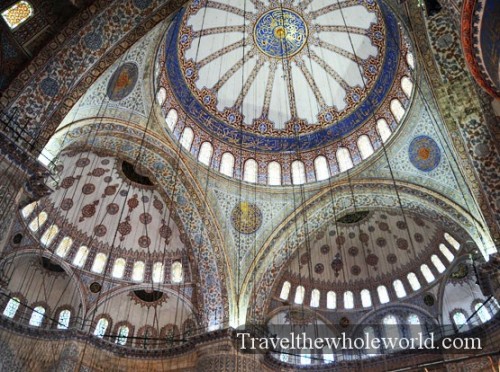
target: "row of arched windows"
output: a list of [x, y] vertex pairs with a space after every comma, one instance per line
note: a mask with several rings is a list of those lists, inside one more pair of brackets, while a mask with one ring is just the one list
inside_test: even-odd
[[468, 330], [472, 327], [476, 325], [483, 324], [489, 321], [493, 318], [500, 308], [500, 306], [496, 299], [493, 297], [486, 301], [477, 300], [472, 303], [472, 310], [475, 317], [469, 317], [466, 311], [461, 309], [454, 311], [449, 315], [457, 332], [464, 332]]
[[[397, 298], [403, 298], [407, 296], [407, 292], [404, 283], [399, 278], [392, 283], [394, 292]], [[364, 289], [360, 291], [360, 297], [362, 308], [368, 308], [373, 306], [372, 295], [369, 289]], [[413, 291], [418, 291], [422, 287], [417, 275], [413, 271], [407, 274], [406, 279], [409, 286]], [[434, 282], [436, 278], [429, 266], [423, 263], [420, 267], [420, 272], [422, 276], [428, 284]], [[343, 305], [345, 309], [354, 309], [354, 294], [351, 290], [343, 292]], [[377, 296], [380, 303], [384, 304], [390, 301], [389, 293], [385, 285], [381, 285], [377, 287]], [[430, 259], [432, 264], [438, 273], [442, 273], [446, 270], [446, 266], [437, 254], [433, 254]], [[337, 309], [337, 294], [333, 291], [328, 291], [326, 299], [326, 305], [327, 309]], [[300, 285], [295, 288], [294, 303], [300, 305], [304, 303], [305, 294], [305, 290], [304, 286]], [[439, 244], [439, 250], [450, 264], [456, 257], [449, 248], [444, 243]], [[320, 307], [321, 292], [317, 289], [313, 289], [311, 293], [309, 307]], [[280, 296], [281, 300], [288, 300], [291, 289], [291, 282], [285, 281], [281, 289]], [[445, 232], [444, 236], [445, 240], [457, 251], [460, 249], [460, 244], [454, 237]]]
[[[314, 166], [316, 181], [326, 180], [332, 176], [331, 165], [325, 156], [321, 155], [314, 160]], [[282, 174], [282, 166], [279, 162], [273, 161], [267, 164], [267, 185], [283, 185]], [[244, 161], [242, 179], [247, 182], [254, 183], [259, 182], [258, 162], [251, 158]], [[291, 163], [291, 178], [293, 186], [307, 183], [305, 164], [300, 160], [296, 160]], [[352, 156], [348, 148], [344, 147], [339, 147], [336, 152], [336, 160], [341, 173], [354, 167]], [[369, 136], [363, 134], [357, 138], [357, 145], [360, 156], [364, 161], [374, 153], [374, 147]], [[229, 152], [222, 153], [219, 170], [225, 176], [234, 177], [235, 156]], [[214, 149], [211, 142], [206, 141], [201, 144], [198, 154], [198, 161], [207, 166], [211, 166]], [[190, 152], [195, 136], [193, 129], [186, 126], [180, 135], [179, 142], [182, 147]], [[403, 105], [399, 99], [395, 98], [390, 102], [390, 110], [397, 123], [400, 123], [404, 116], [405, 112]], [[391, 135], [392, 131], [386, 120], [382, 118], [376, 121], [376, 128], [382, 142], [386, 142]], [[178, 112], [174, 109], [170, 109], [165, 119], [167, 127], [173, 132], [178, 120]], [[401, 87], [406, 96], [410, 98], [413, 88], [413, 83], [409, 77], [405, 76], [401, 80]], [[166, 98], [166, 91], [161, 87], [157, 94], [157, 99], [161, 106]]]
[[[35, 307], [32, 311], [29, 321], [29, 325], [36, 327], [40, 327], [42, 324], [45, 316], [46, 310], [44, 307], [39, 305]], [[18, 310], [21, 303], [20, 299], [17, 297], [12, 297], [8, 302], [5, 308], [4, 307], [3, 315], [9, 318], [14, 318]], [[57, 329], [68, 329], [70, 323], [71, 315], [71, 310], [65, 309], [60, 312], [57, 321]]]
[[[40, 239], [40, 243], [46, 247], [50, 246], [59, 233], [59, 228], [56, 224], [52, 224], [45, 230]], [[106, 268], [108, 257], [106, 254], [101, 252], [96, 254], [91, 267], [91, 271], [98, 274], [102, 274]], [[54, 252], [59, 257], [66, 258], [73, 244], [73, 239], [66, 236], [61, 239]], [[123, 279], [127, 263], [125, 258], [116, 258], [111, 271], [111, 277], [118, 279]], [[171, 266], [170, 282], [174, 283], [183, 283], [183, 267], [181, 261], [174, 261]], [[72, 261], [73, 265], [82, 268], [85, 264], [90, 252], [88, 247], [81, 245], [77, 251]], [[136, 261], [133, 265], [131, 279], [136, 282], [141, 282], [144, 280], [146, 265], [144, 261]], [[163, 283], [165, 276], [165, 270], [163, 262], [155, 262], [152, 266], [152, 279], [153, 283]], [[42, 211], [29, 223], [29, 229], [34, 232], [38, 231], [46, 222], [48, 217], [46, 212]], [[33, 203], [22, 209], [21, 213], [24, 217], [28, 217], [34, 210], [37, 204]]]

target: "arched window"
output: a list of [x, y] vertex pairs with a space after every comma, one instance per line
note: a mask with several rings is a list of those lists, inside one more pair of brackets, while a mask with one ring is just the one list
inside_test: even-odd
[[447, 241], [451, 246], [457, 250], [461, 249], [460, 248], [460, 243], [453, 237], [450, 234], [446, 233], [445, 232], [444, 236]]
[[393, 287], [397, 297], [400, 298], [402, 298], [406, 296], [407, 294], [403, 284], [401, 280], [398, 279], [393, 282]]
[[406, 58], [408, 66], [412, 69], [414, 69], [415, 68], [414, 57], [412, 53], [411, 52], [407, 52]]
[[292, 183], [295, 185], [300, 185], [306, 183], [305, 167], [303, 162], [299, 160], [294, 160], [291, 165], [292, 177]]
[[421, 333], [422, 335], [422, 328], [421, 324], [420, 319], [417, 314], [410, 314], [407, 318], [407, 324], [409, 328], [409, 333], [410, 337], [414, 338], [418, 338]]
[[422, 264], [420, 268], [421, 271], [424, 277], [429, 284], [435, 280], [435, 277], [430, 269], [426, 264]]
[[29, 229], [34, 232], [38, 231], [45, 223], [48, 217], [47, 213], [43, 211], [39, 214], [39, 215], [34, 218], [29, 225]]
[[199, 162], [208, 166], [210, 166], [211, 159], [213, 154], [213, 147], [211, 143], [209, 142], [205, 142], [201, 145], [198, 158]]
[[45, 308], [41, 306], [36, 306], [33, 311], [29, 321], [29, 325], [33, 326], [38, 327], [42, 324], [45, 312]]
[[363, 289], [360, 294], [361, 296], [362, 307], [367, 308], [372, 306], [372, 301], [370, 291], [367, 289]]
[[283, 284], [281, 291], [280, 296], [281, 299], [286, 300], [288, 299], [291, 286], [290, 282], [286, 281]]
[[119, 327], [118, 332], [118, 336], [116, 339], [115, 343], [119, 345], [124, 345], [126, 344], [129, 333], [129, 328], [125, 325], [123, 325]]
[[71, 314], [70, 310], [65, 309], [60, 312], [58, 320], [57, 329], [68, 329], [71, 316]]
[[32, 202], [24, 207], [21, 211], [22, 216], [25, 218], [29, 217], [31, 215], [38, 205], [37, 202]]
[[9, 318], [13, 318], [17, 312], [18, 308], [19, 308], [20, 302], [19, 298], [15, 297], [12, 297], [8, 302], [3, 312], [3, 315]]
[[440, 258], [436, 255], [435, 254], [431, 256], [431, 261], [438, 271], [439, 273], [443, 273], [446, 269]]
[[294, 300], [295, 304], [299, 304], [299, 305], [303, 304], [304, 297], [305, 293], [305, 290], [303, 286], [298, 286], [296, 289], [295, 296]]
[[112, 273], [112, 277], [117, 278], [119, 279], [123, 277], [125, 270], [126, 264], [126, 260], [123, 258], [119, 258], [114, 261], [114, 263]]
[[73, 243], [73, 240], [69, 237], [64, 237], [59, 244], [55, 252], [56, 255], [63, 258], [66, 257]]
[[174, 283], [182, 283], [183, 279], [183, 267], [181, 262], [180, 261], [176, 261], [172, 263], [171, 270], [171, 282]]
[[352, 168], [354, 166], [353, 165], [350, 153], [348, 149], [343, 147], [339, 147], [336, 154], [340, 172], [343, 172], [348, 170]]
[[158, 91], [156, 96], [158, 104], [161, 106], [165, 102], [166, 98], [166, 89], [163, 87], [161, 87]]
[[390, 128], [386, 120], [384, 119], [378, 119], [376, 125], [379, 136], [384, 143], [388, 140], [392, 133]]
[[136, 261], [133, 266], [132, 277], [131, 277], [133, 281], [140, 282], [144, 279], [144, 277], [145, 265], [143, 261]]
[[[367, 356], [371, 356], [376, 355], [379, 353], [379, 346], [375, 343], [369, 342], [365, 350]], [[374, 328], [372, 326], [368, 326], [363, 329], [363, 333], [368, 340], [372, 340], [376, 337]]]
[[[390, 314], [388, 314], [383, 318], [382, 322], [384, 330], [385, 336], [387, 338], [398, 339], [400, 336], [400, 331], [397, 319], [394, 315]], [[385, 349], [389, 351], [395, 351], [392, 349]]]
[[235, 159], [233, 155], [227, 152], [222, 155], [221, 159], [220, 168], [220, 172], [225, 175], [231, 177], [233, 177]]
[[194, 133], [192, 129], [188, 127], [185, 127], [181, 135], [180, 139], [180, 143], [182, 147], [189, 151], [191, 148], [192, 143], [194, 138]]
[[411, 272], [407, 274], [407, 278], [410, 285], [413, 291], [416, 291], [420, 289], [421, 287], [419, 280], [415, 273]]
[[1, 13], [2, 17], [9, 27], [12, 30], [18, 27], [25, 22], [34, 15], [34, 9], [30, 3], [26, 1], [18, 1], [13, 5], [8, 8]]
[[281, 165], [277, 162], [273, 161], [268, 164], [268, 178], [267, 176], [268, 185], [281, 185]]
[[380, 303], [383, 304], [387, 303], [390, 301], [387, 289], [384, 285], [381, 285], [377, 287], [377, 291]]
[[361, 135], [358, 139], [357, 143], [358, 147], [358, 149], [362, 158], [362, 159], [366, 159], [374, 153], [374, 150], [371, 142], [369, 137], [366, 135]]
[[107, 260], [107, 256], [103, 253], [98, 253], [95, 258], [92, 266], [91, 271], [92, 271], [99, 274], [103, 272], [104, 271]]
[[156, 262], [153, 264], [152, 279], [153, 283], [162, 283], [164, 279], [164, 266], [162, 262]]
[[310, 365], [311, 363], [311, 355], [310, 350], [305, 349], [301, 351], [300, 358], [300, 364], [303, 365]]
[[258, 169], [257, 162], [253, 159], [247, 159], [245, 162], [244, 167], [244, 171], [243, 180], [249, 182], [256, 183], [257, 181]]
[[446, 258], [450, 263], [454, 260], [454, 256], [452, 252], [443, 244], [441, 244], [440, 243], [439, 248], [441, 252]]
[[408, 98], [412, 97], [411, 96], [412, 91], [413, 87], [413, 83], [409, 77], [405, 76], [401, 79], [401, 86], [403, 91]]
[[73, 264], [78, 267], [83, 267], [87, 259], [89, 252], [88, 248], [85, 246], [80, 246], [80, 247], [75, 256], [73, 260]]
[[102, 318], [97, 322], [93, 335], [99, 338], [103, 338], [106, 333], [109, 323], [107, 319], [103, 318]]
[[351, 291], [347, 291], [345, 292], [344, 293], [344, 308], [347, 309], [353, 309], [354, 307], [354, 297], [352, 292]]
[[483, 303], [479, 302], [474, 305], [474, 309], [482, 323], [485, 323], [492, 319], [491, 315], [486, 307]]
[[57, 225], [53, 224], [54, 225], [49, 226], [42, 236], [39, 242], [45, 246], [49, 246], [57, 235], [59, 231], [59, 229]]
[[319, 181], [325, 180], [329, 178], [330, 176], [327, 159], [323, 156], [319, 156], [315, 158], [314, 163], [315, 170], [316, 176], [316, 180]]
[[454, 313], [452, 318], [454, 323], [456, 327], [458, 332], [462, 332], [466, 330], [467, 330], [468, 327], [466, 326], [467, 320], [467, 318], [463, 311], [458, 311]]
[[324, 349], [323, 347], [323, 352], [322, 354], [324, 363], [333, 363], [335, 360], [335, 355], [332, 349], [333, 348], [326, 347]]
[[403, 107], [401, 103], [398, 99], [394, 99], [391, 101], [390, 108], [391, 112], [398, 123], [401, 122], [402, 119], [405, 113], [405, 109]]
[[320, 297], [320, 291], [317, 289], [313, 289], [311, 295], [310, 306], [313, 307], [319, 307]]
[[174, 109], [170, 109], [167, 115], [165, 120], [168, 128], [169, 128], [172, 132], [178, 120], [178, 115], [176, 110]]
[[333, 291], [329, 291], [327, 294], [327, 308], [330, 309], [335, 309], [336, 307], [336, 293]]

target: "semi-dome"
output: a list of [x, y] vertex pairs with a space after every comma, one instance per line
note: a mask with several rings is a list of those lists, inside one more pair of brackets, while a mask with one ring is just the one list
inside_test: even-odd
[[346, 1], [332, 4], [323, 0], [314, 0], [304, 3], [267, 1], [256, 3], [223, 1], [219, 2], [193, 2], [175, 18], [166, 36], [159, 63], [160, 71], [158, 98], [166, 118], [166, 126], [188, 151], [202, 162], [230, 176], [253, 182], [268, 184], [297, 184], [322, 180], [352, 168], [380, 148], [402, 120], [412, 92], [411, 70], [413, 59], [408, 44], [395, 16], [386, 4], [375, 1], [358, 2]]

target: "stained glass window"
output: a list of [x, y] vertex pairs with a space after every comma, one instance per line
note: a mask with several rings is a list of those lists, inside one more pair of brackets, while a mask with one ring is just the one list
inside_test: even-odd
[[452, 319], [453, 317], [453, 322], [455, 323], [456, 327], [459, 332], [465, 331], [468, 327], [466, 325], [467, 321], [467, 317], [466, 316], [463, 312], [459, 311], [455, 313], [454, 313]]
[[32, 6], [29, 2], [25, 1], [19, 1], [1, 13], [2, 17], [7, 24], [11, 29], [15, 29], [34, 15], [34, 10]]
[[393, 286], [397, 297], [400, 298], [402, 298], [406, 296], [407, 294], [403, 284], [401, 280], [398, 279], [393, 282]]
[[107, 256], [103, 253], [98, 253], [95, 258], [92, 266], [91, 270], [96, 273], [102, 273], [104, 270], [106, 264], [107, 258]]
[[329, 291], [327, 294], [327, 308], [330, 309], [335, 309], [336, 307], [336, 293], [333, 291]]
[[314, 164], [316, 175], [316, 180], [319, 181], [328, 179], [330, 176], [329, 172], [327, 159], [323, 156], [319, 156], [314, 160]]
[[381, 119], [377, 120], [377, 130], [381, 138], [384, 143], [388, 140], [391, 135], [391, 130], [386, 120], [384, 119]]
[[384, 304], [389, 302], [390, 301], [387, 289], [385, 286], [382, 285], [377, 288], [377, 290], [378, 294], [380, 302], [380, 303]]
[[164, 279], [164, 267], [163, 263], [159, 262], [155, 262], [153, 266], [152, 277], [152, 281], [155, 283], [162, 283]]
[[484, 303], [476, 303], [474, 307], [474, 309], [479, 317], [482, 323], [484, 323], [490, 320], [491, 318], [491, 316], [487, 308], [482, 304]]
[[183, 270], [182, 263], [178, 261], [176, 261], [172, 263], [171, 270], [171, 279], [172, 283], [181, 283], [183, 280]]
[[41, 238], [40, 241], [44, 246], [49, 246], [57, 235], [59, 231], [59, 229], [57, 225], [51, 225], [44, 233]]
[[350, 153], [348, 149], [343, 147], [338, 148], [338, 149], [336, 154], [340, 172], [343, 172], [348, 170], [352, 168], [354, 166], [353, 165]]
[[191, 147], [194, 137], [194, 133], [192, 129], [188, 127], [186, 127], [183, 131], [180, 139], [180, 143], [185, 149], [189, 151]]
[[362, 158], [362, 159], [366, 159], [374, 153], [374, 150], [369, 137], [366, 135], [361, 135], [358, 139], [357, 143], [360, 154]]
[[320, 295], [320, 291], [317, 289], [313, 289], [312, 292], [311, 296], [310, 305], [312, 307], [319, 307]]
[[20, 304], [20, 300], [17, 298], [11, 298], [7, 304], [3, 312], [3, 315], [7, 317], [12, 318], [14, 317], [18, 309]]
[[411, 272], [407, 275], [407, 277], [408, 281], [412, 289], [415, 291], [419, 290], [421, 287], [420, 283], [415, 273]]
[[210, 166], [210, 164], [213, 152], [213, 147], [210, 142], [205, 142], [201, 145], [198, 158], [199, 162], [200, 162], [208, 166]]
[[306, 182], [305, 169], [304, 163], [301, 161], [297, 160], [293, 162], [292, 162], [291, 166], [292, 170], [292, 182], [294, 185], [298, 185], [303, 184]]
[[253, 159], [249, 159], [245, 161], [244, 170], [244, 181], [255, 183], [257, 182], [257, 170], [258, 166], [256, 161]]
[[56, 255], [63, 258], [67, 255], [73, 243], [73, 240], [69, 237], [64, 237], [59, 244], [55, 252]]
[[103, 318], [101, 318], [98, 322], [94, 331], [94, 336], [98, 337], [99, 338], [103, 338], [106, 332], [108, 325], [109, 324], [107, 319]]
[[45, 212], [41, 212], [40, 214], [33, 219], [29, 225], [30, 230], [34, 232], [38, 231], [45, 223], [48, 217], [47, 213]]
[[280, 185], [281, 183], [281, 165], [277, 162], [273, 161], [268, 164], [268, 184], [271, 185]]
[[361, 292], [361, 298], [362, 306], [366, 308], [372, 306], [372, 302], [371, 298], [370, 291], [366, 289], [363, 289]]
[[295, 304], [299, 304], [299, 305], [303, 303], [305, 292], [305, 288], [302, 286], [298, 286], [296, 289], [295, 296], [294, 300]]
[[225, 175], [231, 177], [233, 176], [235, 159], [234, 160], [234, 156], [230, 153], [227, 152], [222, 155], [221, 159], [220, 168], [220, 172]]
[[45, 310], [42, 306], [38, 306], [34, 308], [33, 312], [29, 321], [29, 325], [33, 326], [38, 327], [42, 324], [43, 318], [44, 318]]
[[113, 266], [112, 275], [115, 278], [122, 278], [124, 274], [126, 263], [125, 259], [121, 258], [117, 258], [119, 259], [116, 259]]
[[132, 280], [138, 282], [142, 281], [144, 277], [145, 264], [141, 261], [138, 261], [134, 263], [132, 274]]
[[286, 281], [283, 284], [283, 286], [280, 294], [280, 298], [284, 300], [287, 300], [288, 298], [291, 286], [290, 282]]
[[87, 247], [85, 246], [81, 246], [78, 251], [74, 258], [73, 263], [75, 265], [79, 267], [83, 267], [87, 259], [89, 251]]
[[350, 291], [346, 291], [344, 294], [344, 308], [347, 309], [353, 309], [354, 307], [354, 297], [352, 292]]
[[176, 110], [175, 109], [171, 109], [168, 113], [167, 116], [165, 120], [167, 125], [169, 129], [173, 131], [174, 128], [178, 120], [178, 115]]
[[68, 310], [64, 310], [60, 312], [57, 327], [59, 329], [68, 329], [71, 315], [71, 312]]
[[125, 345], [127, 341], [127, 338], [129, 333], [129, 329], [127, 326], [123, 325], [124, 326], [120, 326], [118, 332], [118, 336], [116, 340], [116, 344], [121, 345]]

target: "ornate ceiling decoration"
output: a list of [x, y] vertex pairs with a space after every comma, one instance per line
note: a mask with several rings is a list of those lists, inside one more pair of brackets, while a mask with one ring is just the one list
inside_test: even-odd
[[[381, 146], [381, 139], [375, 128], [377, 119], [385, 119], [392, 131], [398, 126], [389, 107], [391, 98], [398, 98], [405, 108], [410, 102], [401, 87], [401, 77], [410, 75], [406, 57], [408, 48], [394, 15], [384, 3], [373, 0], [362, 2], [349, 0], [334, 2], [313, 0], [296, 4], [292, 1], [243, 1], [233, 2], [223, 1], [194, 1], [175, 18], [166, 37], [165, 54], [160, 58], [163, 65], [159, 84], [166, 89], [165, 112], [172, 108], [178, 109], [181, 127], [173, 131], [179, 138], [184, 126], [193, 129], [195, 138], [190, 153], [197, 154], [201, 143], [208, 141], [212, 143], [215, 155], [237, 150], [243, 161], [250, 157], [266, 163], [276, 159], [276, 155], [291, 161], [299, 155], [305, 163], [321, 155], [331, 159], [338, 147], [356, 148], [359, 135], [366, 134], [375, 150]], [[359, 153], [354, 149], [351, 154], [354, 165], [361, 161]], [[338, 166], [330, 164], [331, 174], [338, 173]], [[217, 158], [211, 166], [218, 168], [219, 162]]]

